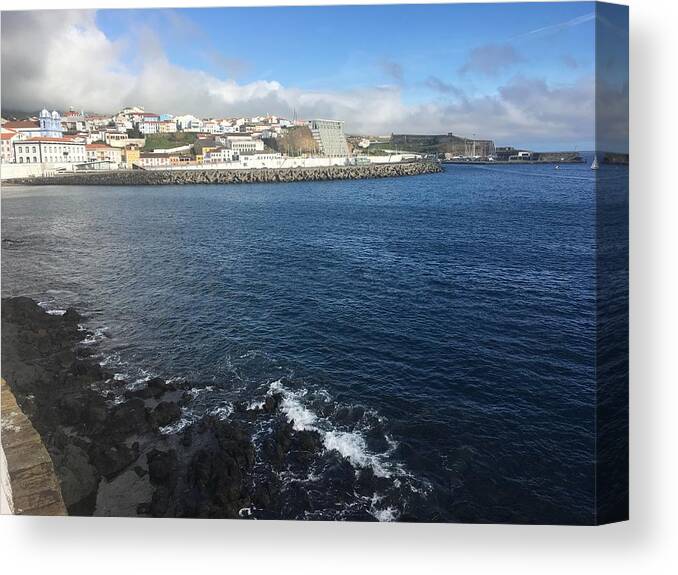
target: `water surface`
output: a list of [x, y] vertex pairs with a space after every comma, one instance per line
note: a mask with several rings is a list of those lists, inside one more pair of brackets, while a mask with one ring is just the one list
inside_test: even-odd
[[586, 165], [530, 166], [446, 166], [444, 173], [396, 179], [222, 186], [136, 187], [4, 187], [2, 198], [2, 295], [29, 295], [53, 310], [72, 305], [88, 316], [87, 326], [100, 334], [101, 360], [128, 383], [152, 374], [185, 377], [202, 390], [188, 418], [219, 409], [227, 418], [230, 401], [258, 401], [274, 388], [285, 393], [284, 411], [296, 426], [320, 430], [327, 449], [357, 470], [370, 469], [379, 481], [372, 498], [333, 500], [333, 466], [318, 460], [300, 480], [314, 500], [313, 510], [291, 507], [289, 517], [350, 518], [363, 511], [377, 518], [493, 522], [591, 522], [593, 503], [593, 428], [595, 325], [595, 177]]

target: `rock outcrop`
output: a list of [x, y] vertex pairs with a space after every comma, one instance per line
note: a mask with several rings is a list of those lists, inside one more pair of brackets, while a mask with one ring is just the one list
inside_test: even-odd
[[[284, 464], [304, 465], [310, 455], [323, 449], [318, 433], [310, 431], [296, 432], [279, 411], [281, 397], [277, 394], [267, 395], [260, 408], [250, 409], [245, 405], [234, 405], [234, 419], [224, 420], [207, 412], [176, 432], [164, 432], [162, 428], [178, 423], [185, 405], [191, 401], [190, 383], [153, 378], [133, 387], [116, 379], [96, 362], [81, 342], [90, 334], [81, 327], [82, 317], [72, 308], [62, 315], [50, 315], [28, 297], [2, 299], [2, 374], [21, 408], [39, 434], [52, 462], [68, 515], [142, 515], [160, 517], [203, 517], [226, 518], [249, 517], [252, 509], [265, 509], [268, 517], [285, 517], [285, 508], [280, 499], [281, 487], [277, 472]], [[266, 417], [271, 431], [260, 453], [256, 453], [250, 424]], [[256, 460], [267, 463], [255, 474]]]

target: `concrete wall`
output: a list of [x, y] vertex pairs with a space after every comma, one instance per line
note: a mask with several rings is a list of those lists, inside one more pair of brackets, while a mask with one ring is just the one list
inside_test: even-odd
[[55, 174], [58, 170], [62, 169], [71, 172], [74, 168], [74, 164], [70, 163], [26, 163], [22, 164], [8, 163], [2, 163], [0, 166], [0, 180], [9, 180], [21, 178], [38, 177], [46, 176]]
[[6, 514], [25, 515], [68, 515], [63, 499], [59, 482], [54, 470], [52, 461], [37, 431], [18, 405], [14, 396], [4, 379], [0, 379], [0, 395], [1, 403], [0, 410], [1, 432], [0, 450], [2, 498], [2, 512]]

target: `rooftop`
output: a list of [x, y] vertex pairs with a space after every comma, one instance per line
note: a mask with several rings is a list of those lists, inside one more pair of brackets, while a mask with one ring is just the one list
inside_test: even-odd
[[32, 137], [22, 141], [25, 142], [51, 142], [65, 144], [79, 144], [82, 142], [77, 142], [74, 138], [70, 137], [56, 138], [58, 137], [44, 137], [41, 136], [37, 137]]
[[31, 128], [39, 128], [39, 122], [30, 120], [19, 120], [17, 121], [9, 121], [3, 124], [4, 128], [14, 129]]

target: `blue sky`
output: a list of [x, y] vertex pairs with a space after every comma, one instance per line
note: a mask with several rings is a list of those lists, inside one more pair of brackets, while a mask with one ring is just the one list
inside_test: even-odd
[[[203, 69], [218, 77], [227, 78], [234, 74], [241, 81], [272, 80], [310, 90], [366, 87], [376, 83], [404, 85], [412, 101], [419, 101], [437, 93], [425, 84], [430, 75], [452, 85], [462, 84], [476, 93], [492, 92], [508, 77], [520, 73], [539, 76], [554, 82], [569, 83], [575, 74], [592, 73], [594, 68], [594, 5], [589, 2], [568, 3], [510, 4], [410, 5], [248, 8], [216, 8], [161, 10], [105, 10], [97, 12], [97, 21], [103, 31], [113, 39], [125, 36], [133, 27], [148, 26], [156, 31], [170, 60], [183, 67]], [[488, 44], [511, 44], [521, 58], [490, 75], [462, 70], [471, 49]], [[210, 57], [216, 52], [232, 61], [231, 68], [220, 65], [218, 59]], [[582, 19], [580, 24], [565, 25]]]
[[[2, 73], [4, 106], [31, 105], [111, 112], [125, 105], [142, 105], [151, 111], [217, 117], [266, 113], [343, 119], [349, 133], [384, 135], [395, 132], [476, 134], [506, 144], [538, 149], [593, 148], [596, 7], [592, 2], [291, 7], [117, 10], [2, 13]], [[23, 49], [30, 42], [31, 52]]]

